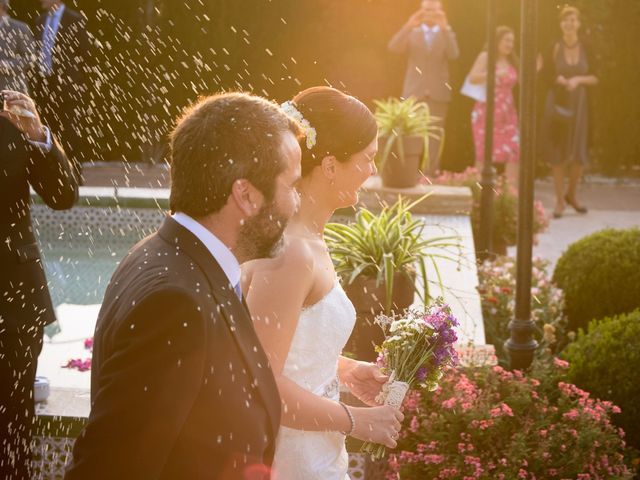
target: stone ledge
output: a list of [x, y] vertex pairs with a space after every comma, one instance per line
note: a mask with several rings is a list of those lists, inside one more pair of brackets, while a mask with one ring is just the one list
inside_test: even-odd
[[414, 187], [405, 189], [388, 188], [383, 186], [380, 176], [375, 176], [366, 181], [360, 195], [360, 205], [374, 211], [379, 210], [383, 204], [392, 205], [401, 196], [411, 201], [416, 200], [428, 193], [431, 195], [421, 202], [412, 209], [412, 214], [453, 215], [470, 215], [473, 200], [471, 190], [467, 187], [459, 187], [440, 185], [428, 185], [420, 184]]
[[[79, 196], [75, 206], [92, 207], [145, 208], [162, 209], [167, 210], [169, 207], [169, 189], [165, 188], [120, 187], [80, 187]], [[44, 204], [43, 200], [32, 190], [31, 195], [33, 202], [39, 204]]]
[[[394, 204], [400, 195], [410, 201], [415, 200], [430, 192], [428, 197], [412, 209], [412, 213], [417, 214], [452, 215], [469, 215], [472, 207], [472, 195], [469, 188], [438, 185], [426, 185], [420, 184], [412, 188], [404, 189], [396, 189], [383, 187], [380, 177], [376, 176], [367, 180], [361, 192], [359, 205], [374, 211], [378, 210], [385, 204]], [[169, 203], [169, 189], [165, 188], [98, 187], [80, 187], [79, 200], [75, 206], [168, 209]], [[32, 190], [31, 195], [35, 203], [43, 203], [42, 199]]]

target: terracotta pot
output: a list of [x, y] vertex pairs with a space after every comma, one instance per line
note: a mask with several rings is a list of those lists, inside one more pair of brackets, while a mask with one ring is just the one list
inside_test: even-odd
[[[384, 186], [391, 188], [411, 188], [418, 184], [420, 176], [420, 168], [424, 147], [424, 139], [419, 136], [408, 136], [396, 141], [388, 157], [381, 170], [380, 175]], [[389, 137], [381, 137], [379, 144], [379, 152], [383, 152]], [[401, 158], [398, 152], [398, 141], [403, 142], [404, 150], [404, 158]]]
[[[375, 361], [376, 357], [374, 346], [381, 344], [384, 339], [382, 329], [374, 323], [377, 315], [384, 312], [384, 306], [386, 302], [386, 294], [385, 285], [376, 286], [375, 278], [358, 277], [352, 284], [345, 287], [345, 291], [354, 305], [357, 313], [357, 321], [351, 336], [344, 350], [352, 353], [357, 359], [367, 361]], [[392, 310], [396, 312], [401, 312], [410, 306], [414, 299], [414, 293], [415, 273], [411, 272], [409, 277], [405, 274], [399, 273], [394, 276], [394, 288], [392, 296], [393, 305]]]

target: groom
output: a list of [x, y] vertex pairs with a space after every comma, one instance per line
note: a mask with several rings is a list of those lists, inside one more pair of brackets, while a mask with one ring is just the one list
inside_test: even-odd
[[280, 401], [272, 372], [256, 335], [239, 287], [241, 262], [272, 255], [281, 240], [284, 227], [297, 207], [298, 197], [294, 187], [300, 175], [299, 127], [274, 104], [249, 94], [231, 93], [207, 97], [186, 112], [171, 135], [171, 216], [166, 218], [159, 231], [137, 244], [122, 261], [109, 283], [95, 330], [91, 390], [92, 408], [87, 426], [76, 442], [65, 479], [268, 479], [280, 417]]

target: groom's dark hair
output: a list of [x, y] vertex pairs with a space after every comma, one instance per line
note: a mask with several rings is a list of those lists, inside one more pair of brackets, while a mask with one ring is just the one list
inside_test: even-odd
[[180, 211], [194, 218], [200, 218], [220, 210], [226, 203], [235, 180], [246, 179], [263, 193], [267, 202], [272, 201], [275, 191], [276, 177], [286, 169], [282, 151], [283, 133], [290, 132], [300, 136], [299, 126], [275, 104], [263, 98], [249, 94], [236, 92], [217, 94], [203, 99], [187, 109], [179, 119], [170, 137], [171, 163], [171, 179], [170, 208], [173, 212]]

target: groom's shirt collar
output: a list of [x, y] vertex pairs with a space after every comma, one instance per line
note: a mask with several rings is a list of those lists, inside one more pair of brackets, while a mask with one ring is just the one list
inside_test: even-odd
[[210, 231], [197, 221], [185, 213], [177, 212], [172, 215], [173, 219], [196, 236], [204, 245], [209, 251], [218, 263], [226, 275], [230, 283], [234, 288], [239, 284], [241, 276], [241, 272], [239, 263], [231, 250]]

